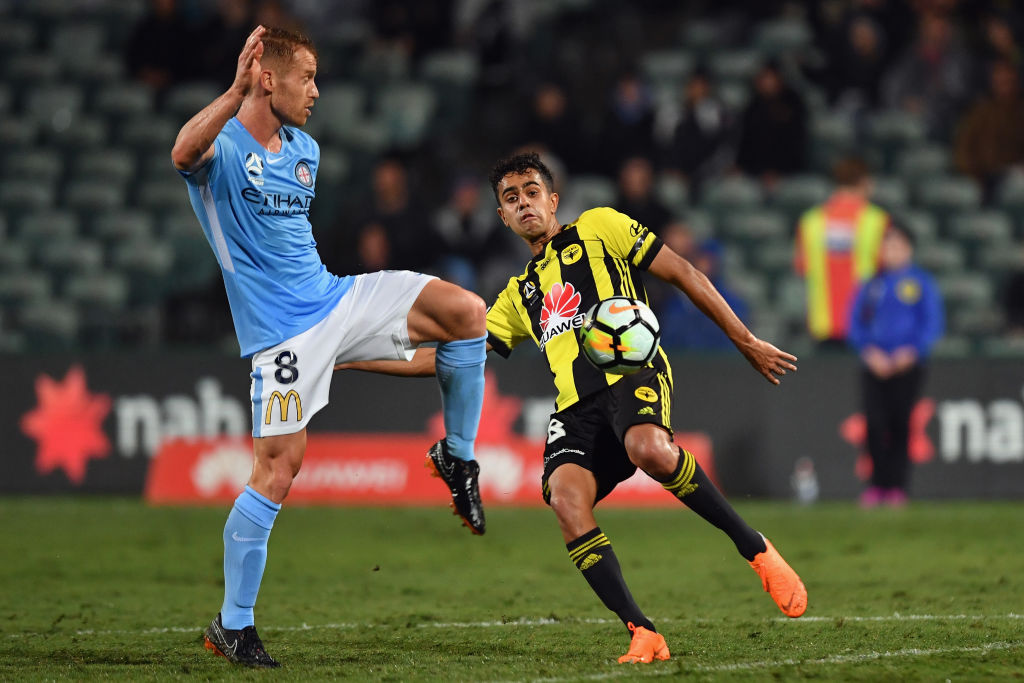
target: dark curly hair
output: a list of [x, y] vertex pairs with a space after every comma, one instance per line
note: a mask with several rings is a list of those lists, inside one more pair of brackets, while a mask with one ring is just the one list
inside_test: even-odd
[[540, 175], [548, 191], [553, 192], [554, 183], [551, 171], [541, 160], [537, 152], [527, 152], [518, 154], [499, 160], [493, 167], [489, 175], [489, 180], [496, 200], [500, 201], [498, 187], [501, 181], [506, 175], [527, 173], [531, 170], [536, 170]]

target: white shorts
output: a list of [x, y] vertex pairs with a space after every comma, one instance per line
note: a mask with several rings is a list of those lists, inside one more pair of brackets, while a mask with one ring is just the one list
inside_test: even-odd
[[335, 363], [370, 360], [410, 360], [415, 352], [409, 338], [407, 317], [419, 293], [435, 277], [408, 271], [383, 271], [355, 276], [353, 285], [327, 317], [306, 331], [279, 344], [259, 352], [252, 357], [251, 389], [253, 436], [258, 437], [295, 433], [305, 428], [311, 417], [328, 403], [330, 385]]

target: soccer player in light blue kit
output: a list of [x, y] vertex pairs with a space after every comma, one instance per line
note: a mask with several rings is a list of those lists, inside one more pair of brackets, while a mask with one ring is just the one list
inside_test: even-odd
[[265, 566], [269, 532], [302, 462], [306, 444], [306, 424], [326, 403], [335, 364], [369, 360], [410, 360], [418, 345], [435, 340], [446, 436], [428, 451], [428, 462], [449, 487], [456, 512], [475, 534], [483, 534], [485, 526], [473, 449], [483, 397], [486, 328], [484, 303], [479, 297], [450, 283], [417, 273], [394, 271], [340, 277], [327, 272], [319, 257], [308, 219], [320, 156], [318, 143], [297, 128], [306, 122], [319, 95], [315, 81], [318, 54], [307, 37], [282, 30], [257, 27], [245, 42], [231, 88], [183, 125], [172, 150], [172, 161], [187, 182], [192, 205], [220, 265], [242, 355], [252, 359], [251, 397], [253, 410], [254, 466], [248, 484], [235, 502], [224, 529], [225, 594], [222, 609], [205, 632], [207, 647], [233, 662], [262, 667], [279, 666], [265, 650], [255, 629], [253, 609]]

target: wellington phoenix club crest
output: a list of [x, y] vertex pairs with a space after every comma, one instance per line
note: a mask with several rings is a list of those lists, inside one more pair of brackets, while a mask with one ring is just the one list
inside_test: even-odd
[[583, 321], [583, 315], [579, 313], [579, 307], [581, 303], [581, 296], [571, 283], [556, 283], [544, 297], [540, 323], [542, 334], [540, 341], [540, 346], [542, 350], [546, 343], [556, 336], [581, 326]]

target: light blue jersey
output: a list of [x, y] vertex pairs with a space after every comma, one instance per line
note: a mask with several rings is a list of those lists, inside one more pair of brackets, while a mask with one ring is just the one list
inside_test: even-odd
[[246, 357], [302, 333], [326, 317], [352, 285], [352, 276], [339, 277], [328, 272], [319, 257], [308, 218], [320, 156], [319, 145], [307, 134], [290, 126], [281, 128], [282, 147], [280, 153], [271, 153], [256, 141], [237, 118], [230, 119], [216, 139], [214, 159], [192, 174], [184, 173], [192, 205], [220, 265], [242, 356]]

